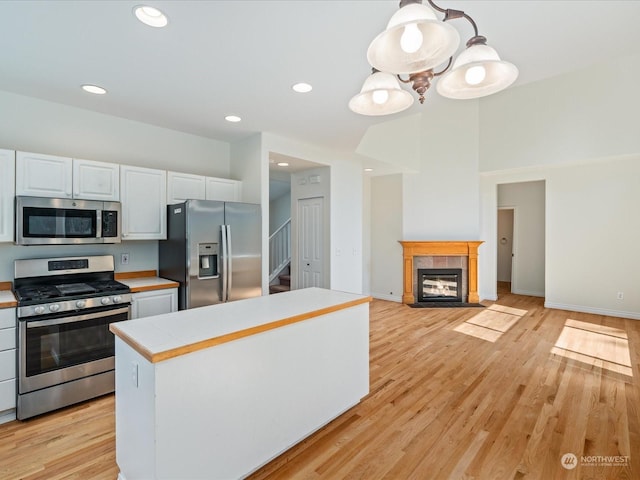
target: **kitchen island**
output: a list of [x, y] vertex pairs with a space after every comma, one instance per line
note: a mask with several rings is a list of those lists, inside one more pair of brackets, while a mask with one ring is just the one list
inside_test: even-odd
[[121, 480], [152, 479], [228, 479], [243, 478], [359, 402], [369, 392], [368, 316], [370, 297], [316, 288], [309, 288], [112, 324], [111, 330], [116, 336], [116, 456]]

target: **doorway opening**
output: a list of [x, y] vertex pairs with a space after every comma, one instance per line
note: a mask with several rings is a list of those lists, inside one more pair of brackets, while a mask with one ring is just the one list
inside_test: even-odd
[[545, 233], [546, 217], [546, 184], [544, 180], [501, 184], [497, 185], [497, 202], [496, 257], [497, 289], [498, 295], [508, 293], [541, 297], [545, 297], [545, 255], [546, 237]]
[[512, 290], [514, 245], [514, 231], [515, 207], [500, 207], [498, 210], [497, 235], [497, 247], [498, 251], [497, 258], [497, 294], [511, 293]]

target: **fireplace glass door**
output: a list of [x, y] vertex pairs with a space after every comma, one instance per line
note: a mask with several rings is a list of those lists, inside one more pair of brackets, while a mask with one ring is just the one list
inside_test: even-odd
[[462, 302], [462, 290], [461, 285], [462, 269], [419, 269], [417, 273], [418, 287], [418, 302]]

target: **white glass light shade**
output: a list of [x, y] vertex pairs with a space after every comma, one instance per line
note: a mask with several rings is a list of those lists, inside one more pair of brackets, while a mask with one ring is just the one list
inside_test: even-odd
[[[507, 88], [515, 81], [519, 73], [516, 66], [500, 59], [495, 49], [486, 45], [478, 44], [469, 47], [459, 55], [453, 64], [452, 68], [439, 79], [436, 86], [438, 93], [446, 97], [456, 99], [469, 99], [487, 96]], [[471, 79], [481, 70], [477, 67], [484, 68], [484, 78], [479, 81]]]
[[396, 77], [388, 73], [382, 72], [376, 72], [369, 76], [364, 83], [360, 93], [354, 96], [349, 103], [349, 108], [356, 113], [371, 116], [393, 114], [404, 110], [410, 107], [414, 100], [413, 96], [407, 91], [401, 89]]
[[385, 31], [379, 34], [371, 43], [367, 52], [367, 58], [370, 64], [378, 70], [398, 74], [407, 74], [427, 70], [443, 63], [454, 54], [461, 42], [457, 30], [450, 25], [437, 19], [434, 10], [427, 6], [419, 4], [409, 4], [399, 9], [391, 18]]

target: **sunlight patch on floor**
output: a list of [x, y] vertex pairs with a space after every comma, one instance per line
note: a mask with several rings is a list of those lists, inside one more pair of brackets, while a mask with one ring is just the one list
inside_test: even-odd
[[475, 337], [486, 341], [495, 342], [505, 333], [521, 318], [527, 313], [527, 310], [523, 310], [495, 304], [490, 306], [455, 328], [454, 331]]
[[632, 377], [632, 372], [627, 333], [623, 330], [605, 326], [568, 319], [555, 345], [551, 350], [551, 353], [582, 362], [588, 365], [598, 367]]

